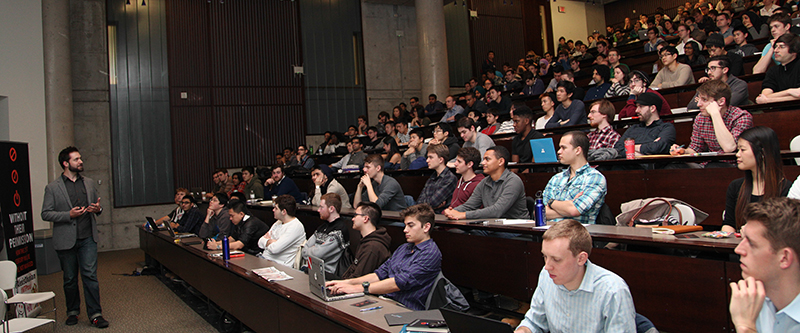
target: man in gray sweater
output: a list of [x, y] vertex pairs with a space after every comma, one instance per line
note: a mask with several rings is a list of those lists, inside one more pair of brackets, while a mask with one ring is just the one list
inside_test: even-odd
[[364, 174], [359, 183], [354, 198], [353, 206], [357, 206], [361, 201], [376, 203], [383, 211], [401, 211], [407, 207], [403, 191], [399, 183], [392, 177], [385, 175], [383, 170], [384, 160], [379, 153], [367, 156], [365, 160], [363, 170]]
[[[748, 86], [746, 82], [730, 74], [730, 62], [726, 56], [715, 56], [710, 59], [706, 69], [707, 77], [703, 77], [699, 79], [699, 83], [703, 83], [712, 80], [718, 80], [727, 83], [731, 90], [731, 99], [727, 102], [731, 106], [739, 106], [753, 104], [749, 99]], [[700, 110], [697, 101], [698, 97], [697, 92], [694, 97], [687, 106], [687, 110]]]
[[509, 152], [504, 146], [495, 146], [486, 151], [482, 164], [486, 177], [478, 184], [470, 198], [463, 204], [455, 208], [448, 208], [442, 214], [453, 220], [466, 219], [502, 218], [513, 219], [530, 219], [526, 204], [524, 186], [522, 180], [514, 173], [506, 169], [507, 163], [511, 157]]

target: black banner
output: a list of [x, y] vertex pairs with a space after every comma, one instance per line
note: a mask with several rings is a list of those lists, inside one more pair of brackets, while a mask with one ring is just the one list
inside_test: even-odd
[[2, 246], [6, 249], [8, 260], [14, 261], [17, 266], [17, 283], [14, 293], [23, 293], [30, 292], [38, 286], [36, 272], [34, 243], [33, 216], [31, 197], [30, 177], [28, 144], [24, 143], [0, 141], [0, 192], [0, 215], [2, 215]]

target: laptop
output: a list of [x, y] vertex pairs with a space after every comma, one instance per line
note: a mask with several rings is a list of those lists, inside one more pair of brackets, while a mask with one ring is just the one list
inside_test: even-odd
[[180, 232], [176, 233], [172, 228], [169, 222], [167, 222], [163, 224], [173, 238], [179, 238], [196, 237], [196, 234], [192, 233], [186, 233]]
[[326, 282], [324, 269], [325, 265], [323, 260], [310, 255], [307, 261], [308, 267], [308, 278], [310, 291], [315, 295], [328, 302], [341, 300], [365, 296], [363, 293], [344, 294], [338, 295], [333, 295], [328, 288], [325, 287]]
[[534, 163], [549, 163], [558, 162], [554, 146], [553, 139], [551, 138], [542, 138], [538, 139], [534, 139], [530, 140], [530, 144], [532, 152], [533, 158]]
[[147, 221], [148, 224], [153, 231], [160, 231], [160, 229], [157, 224], [155, 220], [151, 217], [147, 216], [149, 217], [145, 217]]
[[484, 332], [503, 333], [514, 333], [514, 328], [510, 325], [503, 322], [491, 319], [480, 317], [443, 308], [440, 310], [442, 315], [446, 322], [449, 329], [450, 333], [480, 333]]

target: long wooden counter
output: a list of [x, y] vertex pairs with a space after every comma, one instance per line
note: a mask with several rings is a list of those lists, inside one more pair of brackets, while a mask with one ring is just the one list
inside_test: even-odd
[[[652, 320], [659, 329], [674, 332], [710, 332], [731, 328], [728, 311], [728, 282], [738, 280], [741, 275], [736, 255], [732, 255], [739, 238], [718, 240], [699, 237], [699, 232], [686, 236], [654, 235], [650, 230], [622, 227], [592, 225], [587, 227], [595, 241], [627, 244], [629, 251], [593, 249], [590, 260], [616, 273], [626, 280], [631, 290], [637, 311]], [[511, 297], [528, 303], [537, 284], [538, 274], [544, 264], [541, 254], [541, 236], [545, 230], [525, 225], [471, 224], [467, 221], [452, 221], [441, 215], [436, 215], [437, 228], [431, 234], [443, 254], [442, 271], [453, 283]], [[307, 232], [312, 232], [322, 223], [314, 206], [299, 206], [297, 215], [306, 227]], [[478, 236], [445, 230], [450, 228], [487, 230], [519, 233], [524, 236], [512, 239]], [[404, 241], [402, 227], [387, 225], [387, 229], [392, 237], [392, 251]], [[251, 206], [252, 213], [271, 224], [274, 220], [269, 206]], [[399, 213], [386, 211], [383, 216], [383, 223], [400, 221]], [[351, 246], [356, 249], [360, 236], [351, 231]], [[353, 216], [353, 209], [345, 209], [342, 216]]]
[[[233, 258], [226, 262], [220, 259], [210, 259], [200, 245], [185, 246], [185, 242], [198, 241], [198, 238], [184, 238], [178, 244], [164, 232], [150, 232], [140, 228], [140, 247], [146, 254], [159, 262], [250, 328], [259, 332], [399, 332], [401, 326], [389, 327], [384, 318], [384, 314], [410, 311], [391, 302], [374, 296], [366, 296], [384, 308], [375, 311], [359, 312], [359, 308], [349, 305], [365, 298], [357, 298], [333, 302], [325, 302], [310, 293], [307, 274], [251, 255], [240, 258]], [[254, 269], [273, 266], [292, 276], [290, 281], [268, 282], [250, 271]]]

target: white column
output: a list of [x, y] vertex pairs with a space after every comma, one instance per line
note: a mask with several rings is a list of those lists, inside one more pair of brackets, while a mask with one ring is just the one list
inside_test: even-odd
[[433, 93], [437, 95], [440, 101], [444, 101], [445, 96], [449, 95], [450, 88], [444, 10], [442, 1], [428, 0], [415, 0], [420, 67], [421, 100], [426, 101], [429, 94]]
[[74, 144], [73, 111], [70, 41], [69, 1], [61, 0], [42, 0], [43, 43], [44, 59], [44, 70], [47, 156], [48, 162], [48, 181], [55, 179], [63, 171], [58, 165], [58, 153], [65, 147]]

